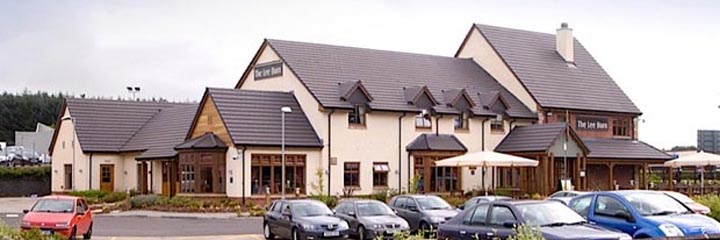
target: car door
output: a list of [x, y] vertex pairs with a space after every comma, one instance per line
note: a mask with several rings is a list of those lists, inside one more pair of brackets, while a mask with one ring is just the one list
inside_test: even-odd
[[269, 227], [273, 233], [278, 234], [280, 233], [279, 227], [280, 229], [279, 223], [278, 225], [281, 216], [281, 212], [280, 211], [283, 204], [281, 201], [275, 201], [271, 206], [269, 210], [266, 215], [266, 221]]
[[595, 200], [591, 214], [589, 218], [591, 224], [596, 224], [601, 226], [615, 229], [626, 233], [632, 236], [637, 229], [636, 224], [628, 207], [620, 200], [613, 196], [607, 195], [598, 195]]
[[411, 198], [407, 198], [407, 200], [405, 204], [405, 208], [406, 220], [410, 223], [411, 229], [418, 229], [420, 224], [420, 222], [423, 217], [423, 215], [420, 211], [419, 207], [415, 199]]
[[355, 233], [356, 230], [359, 225], [359, 223], [357, 219], [357, 213], [354, 207], [355, 203], [341, 203], [336, 209], [336, 216], [348, 222], [351, 232]]
[[471, 214], [467, 214], [463, 221], [462, 226], [459, 230], [460, 239], [465, 240], [477, 240], [488, 239], [487, 233], [491, 231], [487, 226], [487, 215], [489, 208], [490, 204], [479, 204], [473, 209]]
[[488, 223], [486, 228], [485, 235], [488, 239], [492, 239], [497, 238], [506, 239], [514, 234], [514, 230], [513, 226], [505, 226], [506, 223], [510, 223], [512, 222], [517, 224], [517, 218], [510, 207], [503, 205], [492, 205], [489, 214]]
[[281, 207], [280, 217], [279, 215], [276, 225], [277, 223], [277, 228], [278, 230], [277, 235], [282, 236], [280, 237], [290, 238], [291, 236], [291, 230], [293, 225], [292, 218], [292, 213], [291, 204], [289, 204], [285, 202], [283, 202], [283, 203]]
[[75, 202], [75, 213], [74, 218], [75, 226], [77, 230], [77, 233], [85, 233], [89, 227], [88, 214], [87, 215], [88, 210], [86, 206], [83, 204], [81, 199], [77, 199]]
[[398, 197], [392, 204], [392, 209], [396, 211], [398, 216], [406, 220], [409, 224], [412, 230], [413, 228], [414, 230], [413, 224], [408, 217], [408, 211], [405, 207], [408, 198], [404, 197]]

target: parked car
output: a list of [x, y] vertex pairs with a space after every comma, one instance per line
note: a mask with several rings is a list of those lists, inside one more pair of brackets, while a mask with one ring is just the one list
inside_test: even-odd
[[391, 239], [396, 232], [402, 232], [409, 231], [409, 225], [406, 220], [396, 215], [395, 212], [384, 203], [376, 200], [371, 200], [349, 199], [340, 202], [335, 209], [335, 215], [347, 221], [350, 227], [350, 235], [357, 236], [359, 240], [382, 238]]
[[74, 240], [77, 234], [82, 234], [84, 239], [90, 239], [92, 235], [93, 223], [93, 219], [91, 211], [83, 198], [66, 196], [48, 196], [40, 199], [35, 203], [31, 209], [22, 211], [25, 214], [21, 221], [21, 230], [27, 230], [35, 228], [47, 235], [58, 234]]
[[482, 203], [469, 208], [447, 222], [439, 226], [438, 233], [438, 239], [505, 239], [516, 234], [514, 228], [518, 225], [524, 225], [534, 227], [539, 227], [539, 231], [545, 239], [608, 239], [619, 240], [631, 239], [630, 235], [613, 231], [597, 226], [589, 224], [579, 215], [560, 202], [554, 201], [501, 201]]
[[411, 231], [437, 229], [438, 225], [450, 219], [459, 213], [459, 211], [450, 206], [446, 201], [439, 197], [430, 195], [399, 195], [392, 198], [390, 202], [390, 207], [396, 211], [397, 215], [403, 218], [409, 223]]
[[549, 200], [554, 200], [559, 201], [567, 205], [572, 198], [588, 193], [589, 192], [575, 191], [558, 191], [549, 196]]
[[708, 207], [698, 203], [693, 200], [687, 196], [681, 193], [670, 191], [663, 192], [678, 201], [684, 204], [692, 210], [697, 213], [699, 213], [707, 215], [711, 213], [711, 209]]
[[720, 237], [720, 223], [713, 219], [701, 214], [694, 213], [691, 209], [662, 192], [654, 191], [627, 190], [621, 191], [591, 193], [574, 198], [568, 206], [587, 219], [591, 223], [625, 232], [635, 238], [653, 238], [695, 236], [709, 236]]
[[349, 227], [348, 223], [344, 220], [334, 216], [332, 211], [323, 203], [316, 200], [304, 199], [302, 200], [275, 200], [264, 216], [263, 225], [263, 231], [265, 239], [273, 239], [277, 236], [283, 238], [295, 240], [300, 239], [348, 239]]
[[472, 207], [473, 206], [481, 203], [497, 201], [501, 201], [512, 200], [512, 198], [511, 197], [503, 196], [492, 195], [488, 196], [479, 196], [473, 197], [464, 202], [464, 203], [457, 206], [457, 209], [463, 210], [463, 209]]

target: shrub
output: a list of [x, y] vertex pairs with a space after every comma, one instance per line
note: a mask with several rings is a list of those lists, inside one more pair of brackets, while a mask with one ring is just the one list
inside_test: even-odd
[[25, 178], [36, 179], [44, 179], [50, 176], [51, 172], [51, 166], [31, 166], [29, 167], [0, 167], [0, 179], [7, 179], [9, 180]]
[[338, 201], [338, 198], [334, 196], [320, 195], [314, 195], [312, 196], [308, 196], [308, 198], [314, 199], [322, 202], [328, 206], [329, 208], [333, 208], [337, 205]]
[[130, 198], [131, 207], [134, 208], [142, 208], [151, 206], [155, 205], [158, 200], [159, 196], [155, 195], [139, 195]]
[[544, 239], [544, 238], [541, 233], [539, 228], [526, 225], [518, 225], [520, 226], [516, 226], [515, 231], [516, 234], [514, 236], [510, 236], [507, 240], [540, 240]]
[[66, 239], [59, 235], [55, 234], [51, 235], [46, 235], [48, 236], [42, 234], [39, 229], [34, 229], [26, 231], [21, 231], [20, 229], [9, 226], [4, 223], [5, 222], [0, 221], [0, 239], [5, 240], [55, 240]]
[[377, 200], [383, 202], [387, 202], [388, 196], [388, 190], [380, 190], [375, 192], [369, 196], [370, 199]]
[[720, 221], [720, 196], [719, 196], [715, 194], [707, 194], [705, 195], [698, 195], [693, 197], [693, 200], [700, 204], [704, 205], [710, 208], [711, 212], [708, 216]]
[[452, 206], [457, 206], [464, 203], [467, 200], [463, 197], [459, 196], [440, 196], [447, 202]]
[[83, 191], [73, 191], [69, 193], [72, 196], [82, 197], [86, 199], [94, 198], [95, 199], [101, 199], [108, 194], [107, 192], [98, 190], [87, 190]]
[[191, 198], [183, 196], [175, 196], [171, 198], [170, 198], [168, 202], [171, 206], [176, 207], [188, 207], [192, 205], [196, 201]]
[[122, 192], [115, 192], [107, 194], [101, 198], [102, 202], [107, 203], [113, 203], [121, 201], [126, 199], [128, 195], [126, 193]]

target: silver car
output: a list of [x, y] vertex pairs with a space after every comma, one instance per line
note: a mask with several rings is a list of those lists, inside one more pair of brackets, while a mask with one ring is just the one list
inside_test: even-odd
[[384, 239], [391, 239], [396, 232], [405, 232], [409, 230], [409, 225], [406, 220], [396, 215], [395, 212], [384, 203], [376, 200], [358, 199], [348, 199], [340, 202], [334, 210], [336, 216], [347, 221], [350, 227], [350, 235], [357, 236], [360, 240], [381, 238]]
[[558, 201], [566, 205], [575, 197], [586, 194], [589, 192], [577, 191], [559, 191], [549, 196], [548, 200], [551, 200]]
[[405, 219], [409, 223], [411, 231], [423, 230], [421, 231], [428, 232], [432, 229], [437, 229], [440, 224], [445, 222], [459, 213], [459, 211], [449, 205], [446, 201], [439, 197], [430, 195], [398, 195], [400, 196], [393, 197], [390, 202], [390, 207], [397, 212], [397, 215]]

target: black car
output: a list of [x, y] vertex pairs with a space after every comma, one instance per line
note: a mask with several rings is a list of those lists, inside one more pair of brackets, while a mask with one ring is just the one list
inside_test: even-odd
[[339, 203], [335, 209], [335, 215], [349, 222], [350, 228], [350, 235], [357, 236], [359, 240], [372, 239], [376, 239], [377, 237], [389, 239], [393, 237], [396, 232], [404, 232], [409, 230], [409, 224], [402, 218], [396, 215], [394, 211], [388, 207], [385, 203], [376, 200], [358, 199], [349, 199]]
[[505, 239], [515, 234], [514, 228], [518, 225], [523, 225], [540, 228], [540, 232], [545, 239], [597, 239], [617, 240], [632, 239], [629, 235], [605, 229], [588, 223], [578, 214], [560, 202], [554, 201], [518, 201], [514, 202], [504, 201], [491, 202], [479, 204], [465, 210], [452, 219], [438, 227], [438, 239]]
[[326, 205], [319, 201], [315, 200], [278, 200], [273, 203], [264, 216], [263, 227], [263, 231], [265, 239], [273, 239], [277, 236], [282, 238], [295, 240], [298, 239], [347, 239], [349, 231], [348, 223], [344, 220], [334, 216], [332, 211]]

